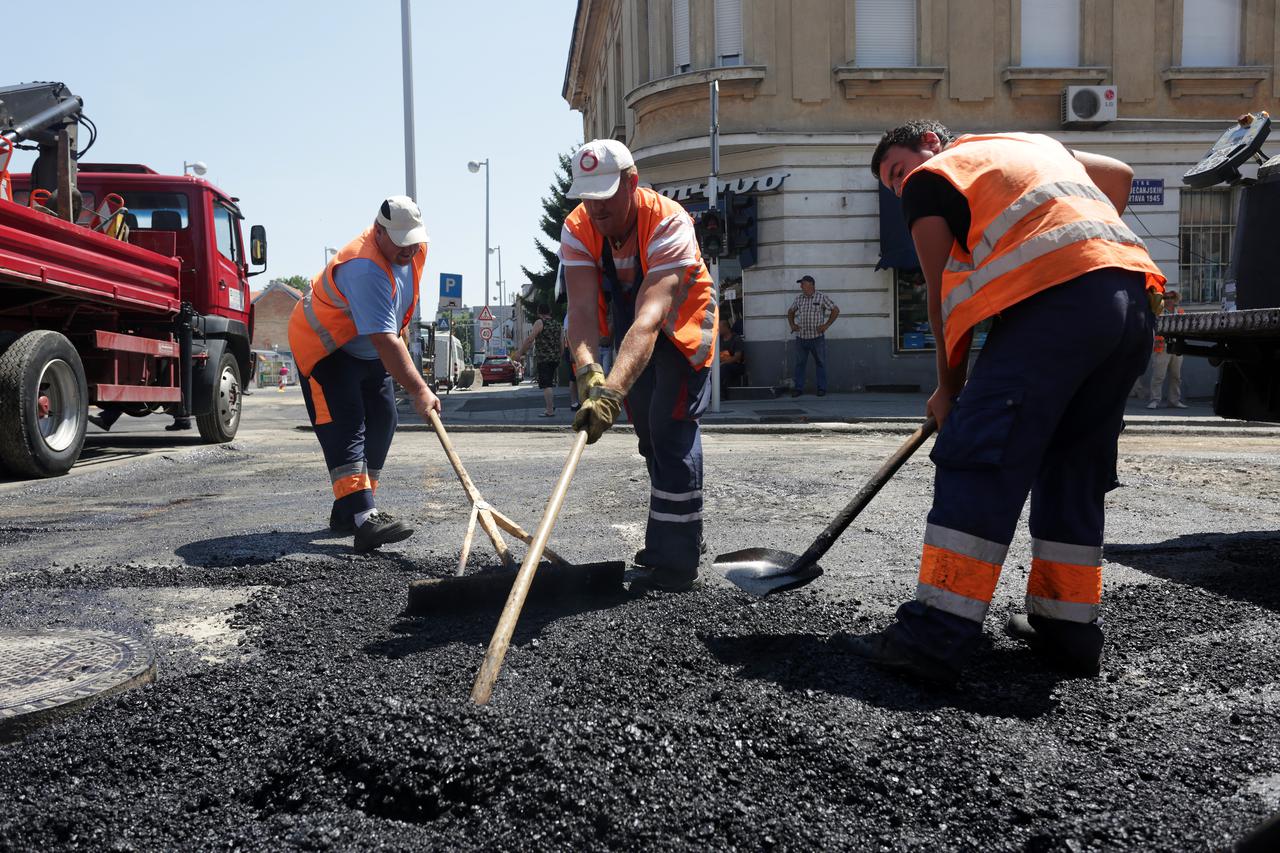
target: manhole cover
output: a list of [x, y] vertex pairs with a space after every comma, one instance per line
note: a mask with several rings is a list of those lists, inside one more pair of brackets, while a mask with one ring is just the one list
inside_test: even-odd
[[153, 651], [139, 640], [123, 635], [83, 629], [52, 629], [39, 631], [0, 631], [0, 731], [28, 726], [50, 716], [77, 708], [101, 696], [150, 682], [154, 677], [155, 668]]

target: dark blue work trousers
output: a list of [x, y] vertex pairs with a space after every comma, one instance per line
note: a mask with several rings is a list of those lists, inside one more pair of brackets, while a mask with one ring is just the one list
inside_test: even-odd
[[[994, 325], [966, 383], [937, 438], [931, 457], [936, 466], [933, 504], [928, 522], [1005, 545], [1010, 542], [1027, 495], [1031, 494], [1030, 533], [1036, 539], [1086, 546], [1102, 546], [1105, 494], [1116, 486], [1117, 445], [1129, 391], [1146, 367], [1151, 352], [1155, 320], [1148, 304], [1143, 273], [1108, 268], [1095, 271], [1041, 292], [1003, 311]], [[936, 656], [962, 658], [981, 624], [911, 601], [898, 610], [903, 639]]]
[[[646, 461], [651, 487], [645, 541], [646, 563], [678, 570], [696, 569], [700, 561], [703, 530], [703, 459], [699, 419], [710, 403], [710, 367], [695, 369], [664, 332], [659, 331], [651, 358], [624, 400], [627, 412], [636, 432], [640, 453]], [[611, 326], [616, 340], [622, 341], [633, 322], [638, 286], [624, 286], [611, 279]]]
[[308, 413], [321, 446], [334, 488], [336, 513], [344, 519], [374, 508], [374, 491], [387, 457], [398, 422], [393, 381], [381, 361], [355, 358], [340, 349], [316, 363], [310, 377], [303, 377], [302, 388]]

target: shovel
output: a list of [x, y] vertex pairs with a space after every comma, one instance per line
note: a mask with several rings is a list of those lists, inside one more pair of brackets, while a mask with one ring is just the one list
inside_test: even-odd
[[800, 557], [785, 551], [769, 548], [747, 548], [719, 555], [712, 567], [744, 591], [760, 597], [801, 587], [822, 575], [823, 569], [817, 562], [827, 551], [887, 482], [938, 427], [930, 416], [881, 467]]

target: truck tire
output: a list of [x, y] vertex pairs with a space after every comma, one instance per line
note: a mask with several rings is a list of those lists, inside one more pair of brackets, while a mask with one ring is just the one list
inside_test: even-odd
[[9, 345], [0, 357], [0, 464], [16, 475], [32, 477], [51, 477], [66, 473], [78, 459], [83, 446], [87, 422], [87, 384], [81, 359], [71, 342], [59, 332], [38, 330], [23, 335]]
[[212, 400], [207, 414], [197, 416], [197, 425], [202, 439], [207, 443], [223, 443], [233, 439], [237, 431], [241, 413], [242, 404], [240, 371], [235, 358], [230, 352], [224, 352], [221, 357], [217, 374], [210, 390]]

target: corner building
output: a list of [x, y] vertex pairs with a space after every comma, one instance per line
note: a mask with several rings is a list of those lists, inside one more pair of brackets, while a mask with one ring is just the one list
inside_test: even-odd
[[[756, 246], [752, 256], [722, 258], [719, 285], [723, 311], [743, 321], [750, 384], [774, 385], [790, 374], [786, 312], [805, 273], [841, 307], [841, 317], [827, 334], [831, 390], [934, 385], [933, 338], [925, 312], [923, 283], [896, 199], [881, 190], [867, 168], [882, 131], [915, 117], [937, 118], [957, 133], [1009, 130], [1046, 133], [1072, 147], [1120, 158], [1135, 169], [1135, 192], [1125, 219], [1182, 295], [1186, 311], [1218, 309], [1229, 260], [1239, 190], [1182, 188], [1181, 178], [1239, 113], [1266, 110], [1280, 118], [1280, 79], [1275, 72], [1280, 34], [1275, 0], [578, 0], [562, 95], [583, 117], [584, 139], [614, 137], [632, 148], [643, 181], [695, 210], [706, 209], [711, 80], [720, 86], [721, 186], [755, 200]], [[1183, 394], [1208, 397], [1215, 374], [1203, 359], [1186, 358]]]

